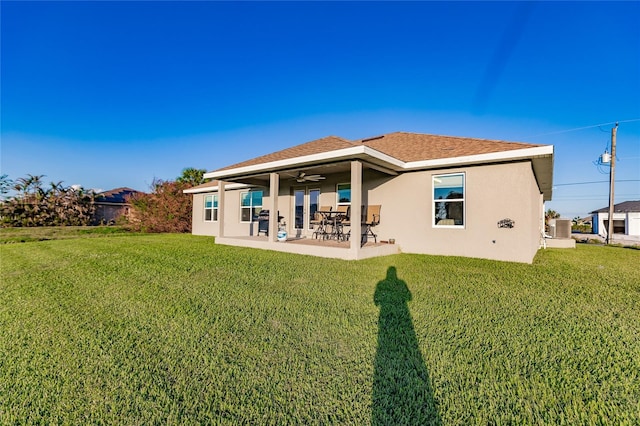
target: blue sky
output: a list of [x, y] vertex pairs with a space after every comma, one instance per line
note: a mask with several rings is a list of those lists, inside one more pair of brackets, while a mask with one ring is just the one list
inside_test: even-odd
[[571, 218], [608, 205], [608, 173], [592, 164], [609, 145], [612, 122], [620, 121], [617, 143], [616, 202], [640, 198], [640, 25], [640, 2], [467, 2], [281, 2], [1, 2], [1, 172], [14, 179], [29, 174], [46, 174], [45, 180], [105, 189], [126, 186], [145, 191], [154, 178], [175, 179], [184, 167], [214, 169], [328, 135], [357, 139], [395, 131], [404, 131], [551, 144], [555, 145], [554, 199], [546, 205]]

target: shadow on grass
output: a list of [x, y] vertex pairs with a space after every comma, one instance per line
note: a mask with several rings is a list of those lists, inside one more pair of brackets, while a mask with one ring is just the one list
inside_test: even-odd
[[376, 356], [372, 400], [372, 425], [441, 425], [441, 421], [435, 404], [428, 371], [419, 348], [408, 304], [412, 297], [406, 283], [398, 278], [395, 267], [389, 267], [385, 279], [377, 283], [374, 298], [375, 304], [380, 307], [378, 341]]

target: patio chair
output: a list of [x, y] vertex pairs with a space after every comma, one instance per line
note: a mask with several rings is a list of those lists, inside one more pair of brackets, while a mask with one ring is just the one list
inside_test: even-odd
[[[313, 237], [316, 238], [320, 235], [324, 236], [326, 233], [326, 225], [324, 216], [321, 213], [315, 212], [312, 220], [309, 221], [310, 225], [314, 227]], [[332, 211], [332, 206], [321, 206], [319, 211]]]
[[351, 232], [344, 234], [344, 226], [351, 226], [350, 219], [350, 205], [339, 205], [336, 210], [341, 214], [338, 218], [337, 225], [339, 227], [338, 234], [341, 240], [348, 240]]
[[380, 223], [380, 217], [381, 205], [367, 205], [366, 218], [362, 225], [364, 228], [365, 226], [365, 231], [362, 236], [363, 243], [366, 243], [370, 235], [374, 238], [374, 242], [378, 243], [377, 242], [377, 234], [374, 233], [372, 228], [376, 226]]

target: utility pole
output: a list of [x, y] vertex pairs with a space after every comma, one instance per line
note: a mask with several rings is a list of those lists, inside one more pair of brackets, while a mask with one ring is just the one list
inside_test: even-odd
[[615, 169], [616, 147], [616, 139], [618, 124], [617, 121], [611, 131], [611, 153], [610, 176], [610, 183], [609, 206], [608, 220], [607, 239], [607, 244], [613, 244], [613, 237], [612, 239], [614, 229], [613, 225], [614, 205], [614, 189]]

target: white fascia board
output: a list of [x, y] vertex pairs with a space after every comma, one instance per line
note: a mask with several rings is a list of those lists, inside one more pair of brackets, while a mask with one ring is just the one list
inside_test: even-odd
[[[183, 193], [190, 194], [201, 193], [214, 192], [218, 192], [219, 186], [211, 186], [213, 187], [193, 188], [183, 190]], [[225, 185], [225, 190], [230, 189], [238, 189], [250, 187], [250, 185], [237, 183], [232, 183]]]
[[[360, 145], [352, 147], [304, 156], [230, 169], [205, 173], [203, 177], [222, 180], [227, 177], [264, 172], [289, 167], [297, 167], [320, 162], [345, 160], [366, 157], [379, 160], [394, 170], [407, 171], [429, 168], [503, 161], [509, 161], [553, 154], [553, 145], [547, 145], [538, 147], [467, 156], [417, 161], [406, 163], [367, 146]], [[204, 190], [199, 191], [185, 190], [195, 192], [208, 192]]]
[[[204, 174], [204, 178], [210, 178], [224, 180], [224, 177], [232, 177], [232, 176], [262, 172], [294, 166], [295, 167], [310, 164], [334, 160], [340, 160], [353, 158], [364, 155], [371, 155], [377, 157], [383, 157], [392, 158], [378, 152], [362, 145], [304, 156], [275, 161], [237, 168], [211, 172]], [[392, 159], [396, 162], [401, 166], [402, 162]]]
[[552, 155], [553, 153], [553, 145], [546, 145], [538, 147], [490, 153], [456, 157], [428, 160], [409, 162], [404, 164], [404, 170], [411, 170], [449, 166], [483, 163], [490, 163], [504, 161], [510, 161]]
[[404, 169], [407, 163], [404, 162], [388, 155], [369, 147], [364, 146], [364, 154], [370, 157], [378, 159], [391, 166], [392, 169]]

